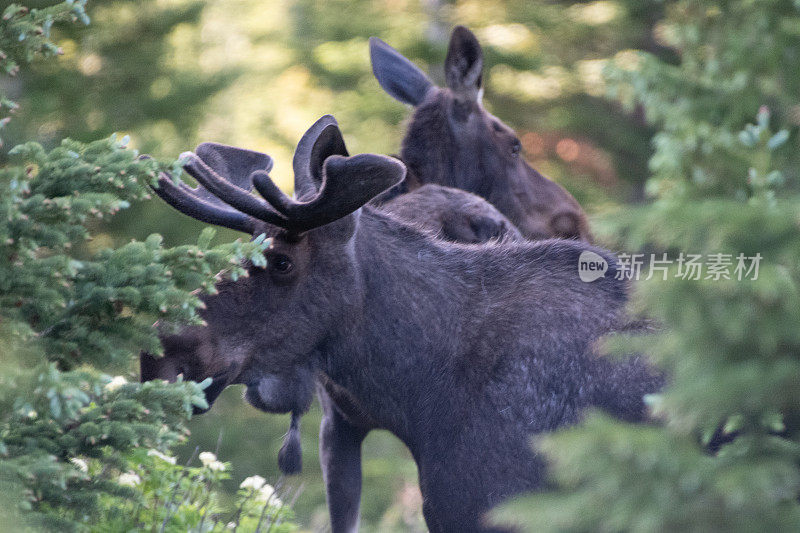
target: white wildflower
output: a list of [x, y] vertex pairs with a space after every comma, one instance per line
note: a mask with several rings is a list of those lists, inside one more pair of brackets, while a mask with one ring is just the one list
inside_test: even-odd
[[261, 503], [265, 503], [269, 501], [270, 506], [274, 506], [279, 507], [283, 505], [282, 500], [275, 495], [275, 490], [273, 486], [269, 484], [265, 484], [260, 488], [255, 496], [255, 500]]
[[213, 471], [225, 471], [225, 466], [222, 462], [218, 461], [216, 455], [211, 452], [203, 452], [199, 454], [199, 458], [203, 466]]
[[132, 487], [138, 486], [141, 482], [141, 478], [136, 474], [132, 472], [128, 472], [120, 475], [117, 481], [120, 485]]
[[204, 465], [202, 466], [206, 466], [210, 463], [217, 460], [217, 458], [215, 454], [211, 452], [201, 452], [198, 457], [201, 462]]
[[264, 486], [266, 482], [265, 478], [258, 475], [255, 475], [245, 478], [240, 485], [240, 489], [246, 489], [259, 490]]
[[225, 464], [219, 461], [213, 461], [205, 465], [209, 470], [214, 471], [225, 471]]
[[235, 522], [230, 522], [226, 525], [226, 529], [232, 530], [236, 529], [237, 525]]
[[88, 465], [86, 461], [82, 459], [73, 457], [74, 458], [70, 458], [70, 462], [81, 471], [85, 473], [89, 472], [88, 471]]
[[150, 449], [147, 454], [149, 456], [153, 456], [158, 458], [173, 465], [177, 464], [176, 463], [176, 458], [165, 454], [159, 451], [154, 449]]
[[106, 391], [111, 392], [116, 390], [122, 386], [128, 383], [126, 379], [122, 376], [116, 376], [104, 386]]
[[27, 416], [31, 419], [35, 419], [38, 415], [38, 413], [34, 410], [30, 410], [27, 414]]

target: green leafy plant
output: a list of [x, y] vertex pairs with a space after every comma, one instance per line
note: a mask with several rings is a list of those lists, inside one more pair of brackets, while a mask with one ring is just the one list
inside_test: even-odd
[[[116, 483], [130, 493], [130, 497], [122, 502], [110, 497], [104, 506], [106, 517], [94, 528], [98, 531], [121, 531], [140, 530], [165, 532], [268, 531], [284, 533], [296, 530], [291, 510], [283, 502], [276, 489], [259, 476], [252, 476], [245, 479], [234, 501], [227, 502], [221, 488], [221, 482], [230, 478], [230, 464], [219, 461], [215, 453], [195, 451], [187, 464], [179, 465], [175, 457], [157, 450], [139, 447], [130, 454], [128, 469], [117, 474]], [[101, 467], [93, 461], [76, 458], [72, 460], [89, 475]]]

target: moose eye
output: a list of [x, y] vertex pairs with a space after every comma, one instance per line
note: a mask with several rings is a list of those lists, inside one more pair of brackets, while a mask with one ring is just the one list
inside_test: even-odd
[[512, 142], [511, 151], [512, 156], [517, 157], [519, 154], [521, 150], [521, 144], [519, 140], [515, 138]]
[[287, 256], [282, 254], [275, 254], [270, 260], [271, 265], [273, 270], [280, 273], [287, 273], [291, 271], [293, 267], [292, 259]]

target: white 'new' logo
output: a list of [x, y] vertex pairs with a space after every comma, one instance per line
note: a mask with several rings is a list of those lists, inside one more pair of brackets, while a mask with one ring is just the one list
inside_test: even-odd
[[608, 269], [608, 263], [603, 257], [596, 253], [591, 251], [584, 251], [579, 255], [578, 266], [578, 271], [581, 281], [586, 282], [592, 282], [599, 278], [604, 277], [605, 273]]

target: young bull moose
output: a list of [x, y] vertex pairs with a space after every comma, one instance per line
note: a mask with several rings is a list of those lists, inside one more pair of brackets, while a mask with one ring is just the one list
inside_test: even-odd
[[525, 162], [521, 155], [521, 144], [513, 130], [482, 107], [483, 56], [481, 47], [475, 36], [465, 27], [457, 25], [452, 34], [445, 64], [447, 88], [436, 87], [417, 66], [378, 38], [370, 38], [370, 50], [373, 72], [383, 89], [397, 100], [415, 107], [399, 156], [408, 170], [405, 188], [412, 190], [426, 182], [467, 190], [486, 199], [504, 214], [530, 239], [557, 237], [591, 240], [586, 217], [576, 200], [562, 187], [543, 176]]
[[[357, 528], [358, 505], [347, 483], [360, 484], [359, 435], [364, 429], [385, 428], [406, 443], [418, 465], [426, 522], [432, 531], [491, 531], [481, 520], [484, 512], [510, 495], [542, 487], [544, 463], [529, 447], [529, 435], [579, 421], [583, 408], [597, 405], [623, 418], [636, 421], [644, 416], [643, 394], [657, 390], [661, 382], [636, 359], [616, 365], [592, 354], [593, 341], [620, 323], [626, 298], [624, 282], [615, 279], [616, 261], [610, 253], [578, 241], [500, 242], [474, 246], [441, 241], [366, 203], [404, 178], [404, 167], [394, 159], [373, 155], [347, 156], [338, 128], [330, 117], [322, 117], [300, 141], [293, 162], [297, 200], [286, 197], [269, 178], [270, 161], [262, 154], [203, 145], [187, 157], [186, 169], [202, 186], [195, 190], [162, 176], [158, 193], [179, 211], [204, 221], [271, 238], [266, 268], [251, 267], [249, 278], [218, 284], [219, 294], [206, 297], [202, 315], [208, 326], [174, 339], [178, 351], [192, 352], [191, 342], [207, 351], [187, 377], [215, 377], [206, 394], [210, 404], [229, 383], [246, 384], [246, 400], [266, 412], [292, 412], [295, 435], [297, 417], [308, 408], [315, 381], [322, 389], [326, 419], [322, 429], [322, 455], [330, 494], [338, 494], [331, 481], [342, 484], [345, 501], [331, 502], [337, 532]], [[580, 254], [589, 250], [609, 263], [607, 275], [589, 284], [579, 281], [577, 268]], [[262, 194], [263, 201], [249, 194], [250, 183]], [[143, 366], [143, 378], [160, 376]]]
[[[324, 386], [318, 386], [316, 391], [324, 411], [320, 431], [320, 458], [327, 491], [333, 533], [357, 531], [358, 527], [361, 490], [361, 444], [371, 430], [378, 429], [367, 416], [361, 416], [356, 425], [352, 414], [357, 402], [343, 390], [337, 389], [331, 381]], [[482, 198], [462, 190], [433, 184], [428, 184], [409, 192], [378, 203], [380, 211], [431, 235], [451, 242], [478, 243], [494, 240], [522, 241], [523, 237], [508, 219]], [[200, 381], [215, 375], [226, 359], [216, 355], [209, 329], [204, 327], [186, 327], [179, 334], [161, 335], [164, 357], [154, 357], [146, 353], [141, 354], [142, 380], [163, 379], [175, 381], [180, 374], [186, 379]], [[279, 465], [285, 474], [300, 472], [299, 420], [294, 416], [279, 456]], [[197, 148], [198, 155], [212, 166], [224, 164], [217, 156], [219, 151], [230, 151], [230, 147], [206, 143]], [[233, 152], [239, 158], [263, 159], [260, 165], [268, 167], [270, 162], [261, 155], [237, 149]], [[208, 397], [214, 399], [225, 388], [221, 380], [215, 380], [206, 391]], [[335, 403], [349, 405], [350, 417], [345, 420]], [[220, 175], [231, 175], [229, 170], [219, 169]], [[336, 402], [329, 395], [326, 388], [336, 394]], [[249, 190], [250, 184], [241, 184]], [[196, 408], [196, 414], [204, 411]]]

